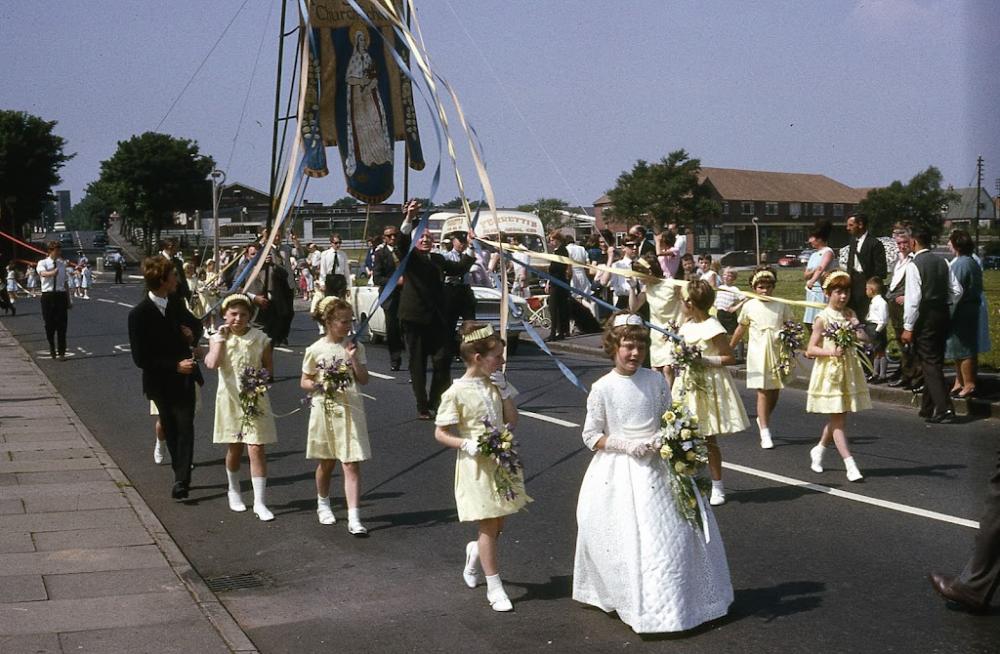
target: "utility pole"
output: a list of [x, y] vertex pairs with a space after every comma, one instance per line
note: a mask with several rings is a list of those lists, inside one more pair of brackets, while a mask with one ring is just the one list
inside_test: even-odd
[[983, 174], [983, 156], [977, 157], [977, 190], [975, 204], [975, 234], [974, 238], [975, 250], [978, 255], [979, 243], [980, 215], [982, 206], [981, 199], [981, 193]]

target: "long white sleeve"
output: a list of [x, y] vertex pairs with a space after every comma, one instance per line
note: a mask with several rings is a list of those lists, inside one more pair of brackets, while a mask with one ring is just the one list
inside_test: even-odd
[[961, 299], [964, 293], [964, 289], [953, 272], [949, 265], [949, 309], [950, 313], [954, 313], [958, 303]]
[[905, 278], [904, 309], [903, 322], [905, 331], [912, 331], [919, 314], [919, 306], [921, 299], [921, 279], [919, 271], [911, 259], [906, 269]]
[[603, 395], [600, 391], [592, 389], [587, 399], [587, 412], [583, 429], [582, 437], [585, 444], [590, 450], [594, 450], [599, 439], [607, 434], [607, 421], [606, 408]]

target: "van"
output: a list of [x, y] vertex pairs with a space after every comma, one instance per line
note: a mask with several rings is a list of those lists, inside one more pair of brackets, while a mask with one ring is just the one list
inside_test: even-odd
[[65, 232], [67, 228], [65, 222], [58, 221], [53, 224], [53, 232]]
[[[535, 252], [546, 253], [546, 235], [540, 218], [534, 213], [506, 210], [497, 210], [495, 220], [492, 213], [487, 210], [481, 210], [475, 229], [476, 235], [486, 240], [497, 241], [502, 237], [507, 240], [514, 236], [518, 237], [524, 247]], [[441, 226], [435, 237], [461, 231], [467, 231], [468, 227], [464, 214], [458, 213], [436, 213], [429, 217], [428, 229], [433, 229], [436, 218], [441, 220]], [[533, 258], [531, 262], [532, 266], [547, 265], [547, 261]]]

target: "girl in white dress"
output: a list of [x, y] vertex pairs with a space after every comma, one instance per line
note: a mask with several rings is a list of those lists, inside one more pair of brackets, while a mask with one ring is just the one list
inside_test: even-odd
[[664, 376], [641, 366], [651, 339], [638, 315], [620, 313], [608, 322], [603, 341], [605, 351], [614, 362], [614, 369], [592, 385], [587, 401], [587, 414], [582, 436], [586, 446], [595, 452], [582, 483], [577, 509], [578, 535], [574, 564], [573, 599], [614, 612], [637, 633], [681, 632], [725, 615], [734, 597], [725, 552], [714, 514], [704, 505], [705, 532], [691, 525], [678, 512], [669, 482], [667, 464], [658, 456], [656, 440], [661, 418], [672, 402]]
[[[345, 498], [348, 509], [348, 532], [356, 537], [367, 537], [368, 531], [360, 520], [360, 462], [372, 458], [363, 399], [358, 386], [367, 384], [369, 380], [364, 346], [349, 338], [354, 315], [350, 304], [331, 295], [318, 302], [312, 317], [325, 328], [325, 335], [307, 348], [302, 366], [301, 387], [311, 394], [311, 403], [306, 458], [318, 460], [315, 476], [317, 495], [317, 516], [320, 524], [331, 525], [336, 523], [329, 496], [330, 481], [336, 462], [340, 461], [343, 469]], [[325, 391], [320, 368], [333, 365], [343, 363], [352, 380], [341, 390]]]
[[89, 290], [92, 285], [92, 270], [89, 265], [89, 262], [85, 261], [81, 266], [80, 276], [81, 284], [81, 295], [83, 299], [89, 299]]
[[497, 428], [507, 425], [511, 430], [516, 426], [518, 415], [513, 399], [517, 392], [505, 379], [502, 372], [504, 342], [488, 323], [466, 322], [460, 330], [461, 338], [459, 353], [467, 367], [465, 374], [443, 393], [436, 417], [435, 439], [443, 445], [457, 449], [454, 488], [459, 520], [463, 522], [474, 521], [478, 523], [478, 539], [466, 544], [466, 563], [462, 574], [466, 584], [472, 589], [481, 583], [480, 566], [487, 585], [487, 599], [495, 612], [513, 611], [513, 606], [503, 587], [499, 571], [497, 544], [506, 516], [516, 513], [531, 500], [524, 491], [523, 474], [519, 471], [513, 480], [513, 497], [504, 497], [498, 494], [494, 480], [497, 464], [479, 452], [478, 439], [484, 431], [484, 418]]
[[[777, 369], [781, 345], [779, 334], [785, 322], [794, 319], [789, 304], [751, 298], [743, 305], [738, 318], [738, 325], [730, 340], [730, 346], [735, 350], [748, 329], [750, 334], [747, 352], [746, 387], [757, 391], [757, 423], [759, 431], [761, 449], [772, 449], [773, 445], [770, 429], [770, 417], [778, 402], [780, 390], [784, 387], [784, 378]], [[756, 268], [751, 279], [751, 289], [760, 296], [772, 296], [777, 278], [774, 270], [766, 266]]]
[[210, 339], [209, 351], [205, 359], [206, 367], [219, 370], [213, 442], [228, 444], [225, 460], [228, 483], [228, 498], [230, 509], [237, 512], [247, 511], [240, 490], [240, 470], [244, 447], [248, 446], [254, 499], [253, 511], [261, 521], [272, 521], [275, 517], [265, 504], [267, 473], [265, 446], [277, 442], [275, 423], [267, 393], [261, 394], [256, 401], [257, 414], [251, 421], [245, 421], [240, 401], [241, 377], [245, 367], [266, 368], [273, 378], [273, 360], [270, 339], [260, 330], [249, 325], [253, 305], [247, 295], [233, 293], [222, 302], [224, 324]]
[[681, 369], [672, 387], [673, 398], [679, 400], [683, 398], [689, 408], [699, 419], [701, 432], [708, 441], [708, 466], [712, 482], [710, 502], [714, 507], [725, 503], [725, 494], [722, 479], [722, 456], [715, 435], [741, 432], [749, 428], [749, 421], [739, 393], [726, 366], [736, 363], [725, 328], [709, 312], [714, 303], [715, 291], [707, 282], [697, 280], [689, 282], [685, 290], [684, 309], [686, 321], [677, 332], [688, 345], [700, 347], [702, 351], [701, 361], [690, 369]]

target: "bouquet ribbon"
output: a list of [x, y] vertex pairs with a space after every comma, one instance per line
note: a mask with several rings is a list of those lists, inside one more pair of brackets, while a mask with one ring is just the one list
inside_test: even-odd
[[710, 534], [707, 513], [702, 495], [698, 488], [694, 478], [690, 476], [689, 480], [692, 485], [700, 513], [704, 538], [706, 544], [710, 543]]

